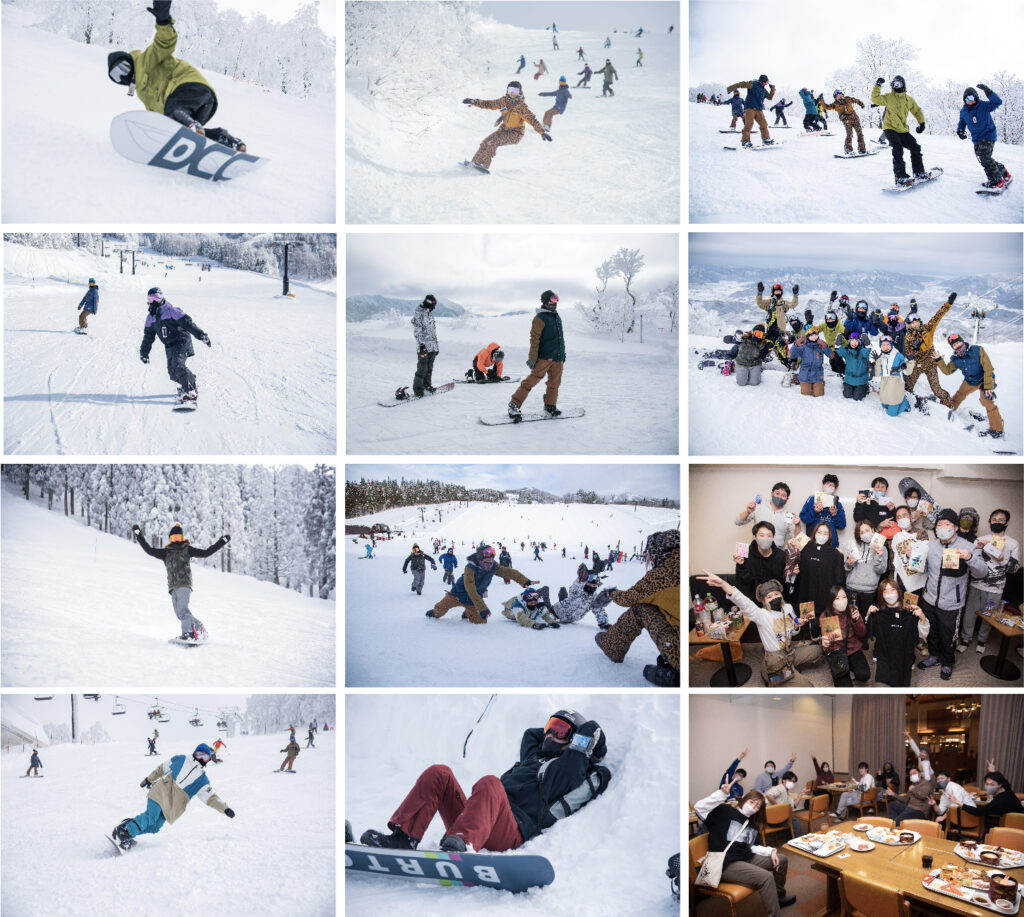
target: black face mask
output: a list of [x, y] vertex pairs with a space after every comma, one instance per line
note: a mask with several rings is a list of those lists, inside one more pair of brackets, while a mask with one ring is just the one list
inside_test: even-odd
[[781, 597], [777, 597], [770, 600], [767, 606], [772, 610], [777, 612], [782, 610], [783, 603], [783, 599]]
[[543, 740], [540, 751], [541, 757], [556, 757], [560, 755], [567, 746], [567, 744], [558, 742], [552, 735], [546, 735]]
[[1007, 523], [990, 523], [990, 528], [993, 533], [997, 534], [1001, 534], [1005, 531], [1007, 527]]

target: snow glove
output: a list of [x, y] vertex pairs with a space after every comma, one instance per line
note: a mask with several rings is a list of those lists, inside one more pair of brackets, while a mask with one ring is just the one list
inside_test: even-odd
[[[582, 754], [589, 759], [601, 740], [602, 732], [596, 721], [589, 720], [580, 727], [570, 744], [568, 749]], [[582, 738], [587, 738], [586, 742], [582, 742]]]
[[957, 136], [962, 140], [966, 139], [967, 135], [966, 129], [961, 129], [957, 131]]
[[951, 292], [947, 298], [947, 302], [951, 305], [953, 304], [957, 296], [957, 292]]
[[478, 100], [470, 98], [466, 98], [462, 100], [463, 104], [470, 106], [475, 106]]
[[233, 809], [229, 808], [224, 809], [224, 814], [228, 817], [233, 819], [235, 816]]
[[151, 784], [147, 777], [140, 784], [140, 788], [144, 789], [149, 788]]
[[830, 303], [835, 302], [837, 298], [837, 292], [836, 290], [832, 290], [830, 296]]
[[541, 135], [541, 139], [545, 141], [552, 142], [553, 138], [551, 136], [548, 132], [543, 132]]
[[880, 87], [884, 85], [885, 81], [884, 77], [879, 77], [876, 81], [876, 86]]
[[528, 359], [525, 364], [529, 367], [528, 368], [532, 370], [535, 366], [537, 361]]
[[141, 361], [145, 364], [149, 364], [149, 359], [148, 355], [141, 355], [140, 353], [140, 357]]
[[920, 134], [924, 132], [925, 128], [925, 123], [921, 122], [916, 129], [916, 133]]
[[212, 347], [212, 343], [209, 335], [204, 333], [204, 335], [199, 339], [204, 343], [209, 347]]
[[157, 25], [165, 25], [171, 23], [170, 7], [171, 9], [171, 0], [154, 0], [152, 7], [145, 8], [155, 17]]
[[763, 294], [765, 288], [763, 282], [759, 281], [757, 285], [757, 290], [758, 294]]
[[792, 288], [792, 293], [795, 297], [799, 294], [799, 286], [798, 284], [794, 284]]
[[992, 90], [988, 86], [983, 83], [977, 83], [977, 88], [985, 93], [987, 99], [992, 95]]

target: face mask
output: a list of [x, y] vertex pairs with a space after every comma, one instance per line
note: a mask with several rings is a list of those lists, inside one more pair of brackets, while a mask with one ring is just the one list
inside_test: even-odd
[[783, 601], [781, 597], [777, 597], [770, 600], [768, 604], [769, 609], [777, 612], [782, 610]]
[[944, 527], [942, 528], [936, 528], [936, 534], [940, 541], [950, 541], [955, 537], [956, 529], [952, 527]]
[[1006, 523], [994, 522], [990, 524], [990, 530], [995, 534], [1000, 534], [1004, 533], [1007, 527]]
[[911, 783], [917, 783], [920, 779], [919, 775], [915, 774], [910, 775], [910, 777]]
[[894, 592], [888, 591], [883, 594], [883, 598], [887, 605], [896, 605], [898, 598], [898, 593]]
[[841, 611], [845, 610], [848, 606], [848, 600], [843, 598], [836, 598], [833, 602], [833, 607], [837, 610]]
[[823, 545], [830, 541], [830, 534], [820, 532], [815, 535], [815, 542], [819, 545]]
[[909, 517], [904, 517], [898, 518], [897, 523], [901, 530], [905, 531], [911, 528], [911, 521]]
[[835, 485], [830, 483], [823, 485], [823, 492], [830, 494], [835, 494]]
[[771, 774], [769, 775], [774, 774], [775, 770], [774, 766], [769, 766], [765, 768], [766, 773]]
[[960, 520], [960, 530], [964, 532], [969, 532], [971, 529], [973, 524], [971, 520]]
[[887, 501], [887, 493], [882, 491], [875, 490], [873, 493], [873, 498], [878, 502], [882, 503]]
[[908, 498], [906, 502], [908, 507], [911, 509], [913, 509], [917, 507], [920, 501], [916, 498]]
[[873, 538], [874, 533], [870, 531], [865, 531], [860, 536], [860, 541], [865, 544], [870, 544]]
[[787, 502], [787, 498], [773, 495], [771, 499], [774, 506], [778, 508], [782, 508], [785, 504]]
[[795, 783], [791, 782], [792, 781], [788, 781], [784, 784], [787, 790], [791, 790], [795, 787]]
[[759, 549], [767, 551], [772, 546], [773, 540], [771, 537], [759, 537], [756, 539]]
[[749, 802], [741, 806], [740, 811], [747, 818], [751, 818], [756, 814], [757, 810], [756, 804]]
[[821, 769], [825, 772], [829, 772], [831, 767], [827, 764], [823, 764]]
[[994, 795], [1000, 787], [997, 785], [991, 785], [987, 783], [985, 785], [985, 792], [990, 795]]
[[940, 780], [935, 783], [939, 789], [945, 789], [948, 784], [948, 780]]

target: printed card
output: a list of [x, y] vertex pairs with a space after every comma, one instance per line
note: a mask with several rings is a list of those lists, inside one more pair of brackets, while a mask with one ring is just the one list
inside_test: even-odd
[[734, 554], [746, 559], [749, 553], [749, 544], [745, 542], [735, 542], [735, 547]]
[[820, 503], [824, 509], [831, 509], [835, 504], [835, 495], [826, 493], [822, 491], [823, 492], [816, 492], [815, 495], [816, 501]]
[[954, 548], [943, 548], [942, 569], [958, 570], [960, 565], [960, 555], [958, 550]]
[[798, 550], [802, 550], [810, 541], [810, 539], [807, 535], [802, 533], [798, 533], [795, 537], [798, 546]]
[[904, 604], [917, 607], [919, 606], [919, 597], [913, 593], [908, 592], [904, 594]]
[[885, 536], [879, 532], [876, 532], [873, 536], [869, 546], [876, 551], [881, 551], [884, 547], [886, 540]]
[[799, 612], [801, 618], [810, 618], [814, 616], [815, 612], [815, 605], [813, 601], [799, 603]]

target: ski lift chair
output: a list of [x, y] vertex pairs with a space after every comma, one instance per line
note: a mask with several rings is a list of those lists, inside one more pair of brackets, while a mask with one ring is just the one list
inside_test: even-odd
[[115, 701], [113, 705], [112, 711], [112, 715], [124, 715], [127, 713], [125, 704], [119, 702], [118, 698], [119, 697], [115, 696]]

